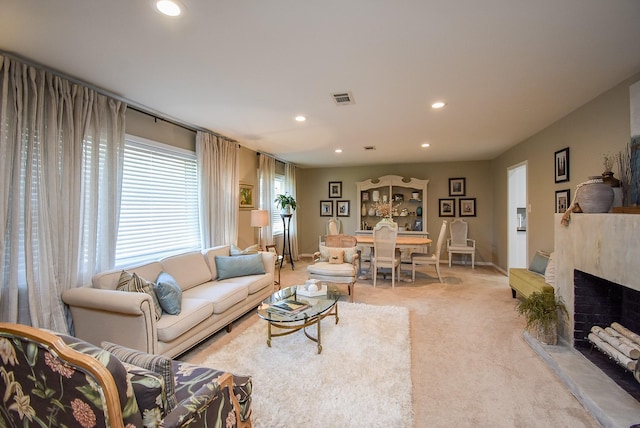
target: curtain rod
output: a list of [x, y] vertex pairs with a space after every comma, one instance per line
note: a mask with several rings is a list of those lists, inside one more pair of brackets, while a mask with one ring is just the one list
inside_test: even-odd
[[296, 165], [292, 163], [278, 158], [271, 154], [263, 152], [257, 151], [256, 154], [256, 156], [260, 156], [261, 154], [271, 157], [278, 162], [285, 164], [290, 164], [295, 166]]
[[161, 120], [190, 131], [195, 132], [199, 131], [210, 133], [218, 137], [223, 138], [232, 142], [239, 144], [236, 140], [230, 138], [210, 130], [173, 117], [168, 116], [134, 101], [116, 94], [80, 79], [54, 69], [24, 57], [18, 54], [0, 49], [0, 54], [30, 66], [42, 69], [59, 77], [68, 80], [73, 83], [84, 86], [101, 94], [117, 100], [126, 103], [127, 107], [136, 111]]

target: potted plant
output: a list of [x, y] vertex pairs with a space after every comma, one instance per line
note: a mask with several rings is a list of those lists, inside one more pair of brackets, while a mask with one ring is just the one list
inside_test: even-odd
[[557, 345], [557, 334], [558, 328], [559, 312], [567, 316], [567, 310], [564, 304], [560, 298], [556, 299], [555, 294], [551, 292], [534, 292], [519, 302], [516, 308], [519, 314], [524, 315], [527, 322], [526, 327], [527, 331], [535, 337], [539, 341], [546, 344], [553, 345]]
[[294, 197], [285, 193], [286, 194], [278, 194], [274, 201], [280, 208], [284, 214], [290, 214], [291, 210], [295, 210], [297, 206], [296, 201]]

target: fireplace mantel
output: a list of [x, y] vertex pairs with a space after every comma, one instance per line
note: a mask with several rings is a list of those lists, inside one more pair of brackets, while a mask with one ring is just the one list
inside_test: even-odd
[[562, 338], [573, 345], [572, 334], [573, 330], [574, 284], [574, 268], [579, 270], [640, 291], [640, 215], [624, 214], [583, 214], [573, 213], [569, 225], [565, 227], [560, 224], [562, 214], [555, 214], [556, 292], [564, 301], [569, 312], [569, 320], [561, 329]]

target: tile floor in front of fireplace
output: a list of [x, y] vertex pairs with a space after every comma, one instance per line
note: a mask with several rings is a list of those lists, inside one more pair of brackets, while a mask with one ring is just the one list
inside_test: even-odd
[[598, 422], [605, 427], [630, 427], [636, 424], [640, 424], [640, 403], [625, 391], [577, 350], [566, 344], [560, 344], [556, 346], [542, 345], [525, 332], [525, 339], [529, 344], [551, 368], [572, 393]]

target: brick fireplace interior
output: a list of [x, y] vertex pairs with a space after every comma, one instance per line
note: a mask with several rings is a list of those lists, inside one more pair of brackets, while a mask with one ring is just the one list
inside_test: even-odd
[[614, 322], [618, 322], [633, 332], [640, 333], [640, 292], [630, 288], [579, 270], [574, 269], [574, 309], [573, 314], [574, 320], [573, 339], [574, 347], [637, 400], [640, 401], [640, 385], [631, 373], [620, 366], [596, 348], [592, 347], [587, 337], [593, 326], [607, 327]]

